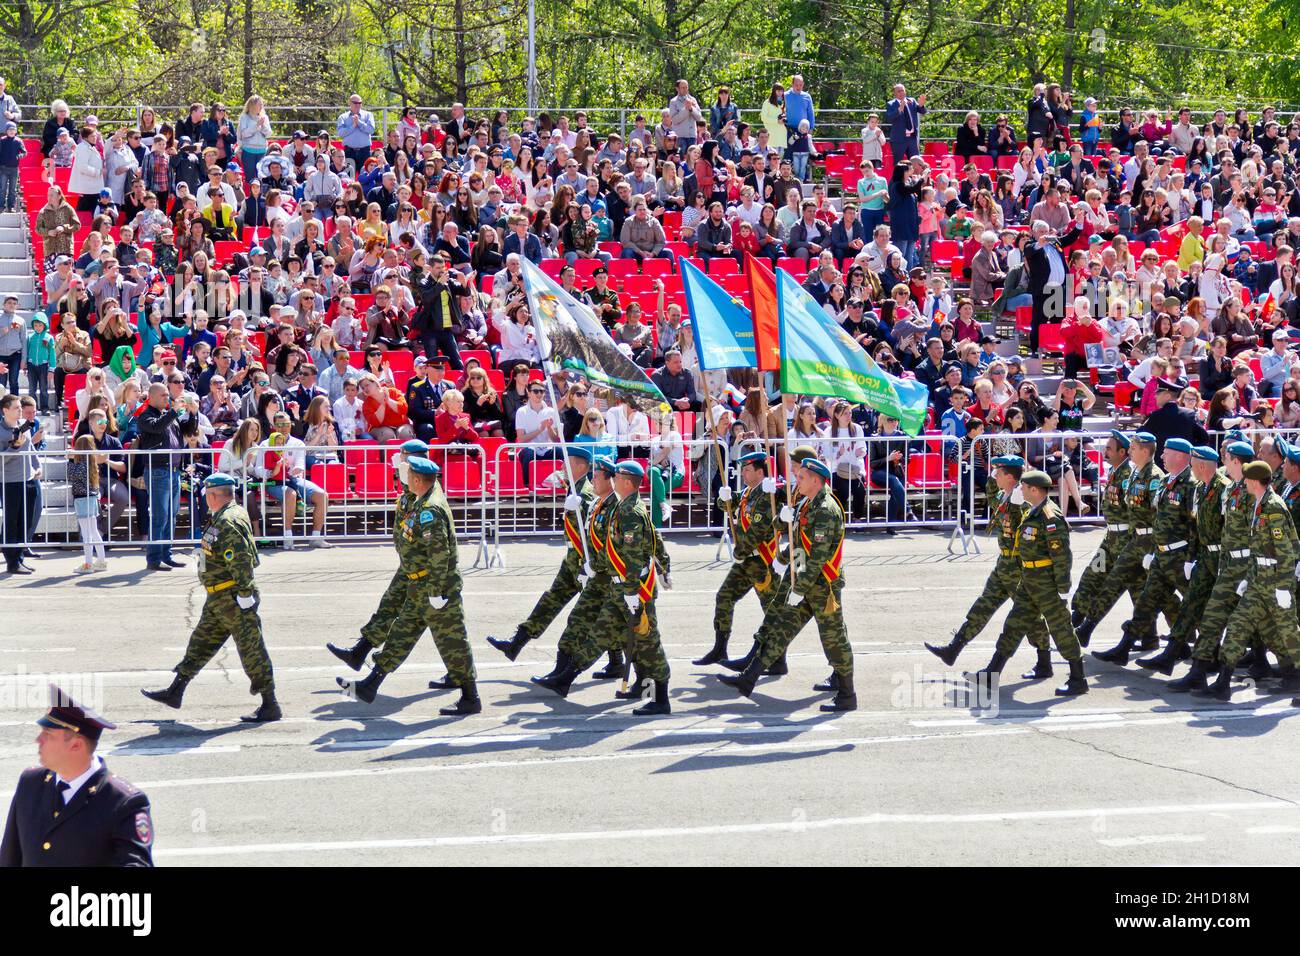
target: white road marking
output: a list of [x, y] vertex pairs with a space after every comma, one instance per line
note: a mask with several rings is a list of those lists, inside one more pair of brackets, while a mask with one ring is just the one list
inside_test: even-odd
[[1112, 848], [1120, 848], [1167, 843], [1177, 843], [1184, 844], [1206, 842], [1207, 836], [1203, 834], [1186, 834], [1177, 833], [1173, 834], [1142, 835], [1130, 837], [1098, 839], [1097, 843]]
[[0, 648], [0, 654], [16, 654], [20, 653], [24, 654], [37, 653], [74, 653], [77, 649], [73, 647], [40, 647], [36, 648]]
[[367, 750], [393, 748], [414, 748], [428, 746], [444, 746], [464, 749], [522, 742], [540, 742], [552, 739], [552, 735], [548, 733], [535, 734], [493, 735], [474, 737], [423, 737], [387, 738], [338, 741], [319, 745], [322, 750]]

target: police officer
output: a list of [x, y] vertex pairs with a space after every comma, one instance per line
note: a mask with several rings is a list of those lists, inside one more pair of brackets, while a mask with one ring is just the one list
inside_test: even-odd
[[224, 473], [214, 473], [205, 480], [203, 490], [210, 517], [196, 558], [200, 581], [208, 592], [199, 621], [191, 635], [185, 655], [176, 668], [171, 686], [160, 690], [141, 690], [142, 695], [173, 708], [180, 708], [187, 685], [233, 635], [244, 672], [248, 676], [252, 694], [260, 694], [263, 702], [253, 713], [239, 718], [246, 722], [265, 722], [279, 720], [283, 714], [276, 699], [272, 666], [263, 637], [258, 609], [261, 599], [252, 573], [259, 562], [249, 514], [234, 501], [236, 479]]
[[50, 685], [51, 705], [36, 723], [42, 728], [37, 738], [40, 766], [23, 771], [14, 794], [0, 845], [0, 867], [152, 867], [153, 826], [148, 796], [110, 771], [96, 751], [103, 731], [115, 729], [116, 725], [76, 701], [55, 685]]
[[456, 704], [438, 711], [447, 717], [481, 713], [482, 706], [476, 688], [476, 675], [465, 624], [454, 522], [446, 497], [437, 493], [438, 466], [425, 457], [408, 457], [410, 490], [416, 497], [397, 534], [396, 546], [407, 583], [407, 595], [368, 676], [358, 683], [337, 677], [337, 682], [349, 695], [370, 704], [383, 680], [401, 665], [426, 629], [431, 633], [453, 683], [462, 691]]
[[417, 439], [430, 442], [436, 440], [435, 418], [442, 405], [443, 395], [454, 386], [444, 379], [448, 359], [440, 354], [432, 358], [418, 357], [414, 360], [414, 374], [406, 387], [404, 396], [408, 406], [410, 419]]
[[733, 529], [733, 561], [715, 599], [714, 630], [715, 644], [707, 654], [692, 662], [697, 665], [707, 665], [725, 660], [736, 604], [751, 590], [755, 591], [765, 614], [776, 592], [776, 581], [772, 574], [772, 565], [777, 558], [778, 542], [772, 498], [776, 489], [775, 479], [768, 475], [769, 459], [766, 451], [756, 451], [739, 456], [740, 476], [745, 486], [734, 503], [731, 486], [723, 482], [716, 495], [728, 513]]
[[794, 534], [791, 565], [788, 569], [789, 587], [784, 605], [774, 605], [771, 616], [775, 616], [772, 628], [754, 660], [738, 676], [724, 675], [719, 678], [748, 698], [765, 668], [778, 659], [810, 618], [816, 620], [823, 648], [834, 669], [835, 698], [820, 708], [824, 712], [852, 711], [858, 706], [853, 682], [854, 664], [840, 600], [843, 591], [842, 556], [844, 532], [844, 512], [829, 489], [830, 470], [819, 458], [809, 457], [800, 462], [799, 491], [802, 498], [793, 516]]
[[1176, 622], [1182, 594], [1186, 591], [1198, 550], [1195, 519], [1193, 515], [1194, 495], [1194, 479], [1190, 467], [1192, 446], [1185, 438], [1171, 438], [1165, 443], [1163, 457], [1167, 472], [1154, 491], [1155, 518], [1153, 524], [1154, 551], [1142, 559], [1147, 571], [1146, 580], [1130, 620], [1124, 624], [1124, 638], [1111, 650], [1091, 652], [1095, 658], [1122, 666], [1128, 663], [1130, 649], [1144, 636], [1155, 632], [1157, 615], [1163, 611], [1168, 622]]
[[[565, 499], [563, 520], [567, 543], [566, 553], [551, 585], [541, 596], [527, 619], [519, 625], [512, 639], [506, 640], [491, 635], [487, 639], [489, 644], [501, 651], [509, 660], [514, 661], [528, 642], [539, 637], [582, 589], [580, 580], [586, 561], [586, 546], [582, 535], [596, 497], [589, 476], [593, 455], [588, 447], [576, 445], [568, 449], [568, 469], [572, 476], [568, 494]], [[621, 651], [617, 662], [611, 660], [610, 679], [622, 674]]]
[[[1071, 623], [1077, 630], [1089, 616], [1106, 576], [1113, 572], [1117, 564], [1119, 555], [1133, 535], [1126, 499], [1128, 482], [1135, 468], [1129, 456], [1130, 437], [1119, 430], [1111, 430], [1104, 452], [1108, 470], [1102, 508], [1107, 531], [1098, 552], [1088, 564], [1076, 585], [1072, 600]], [[1130, 589], [1130, 595], [1135, 605], [1141, 590], [1140, 586]]]
[[1243, 468], [1256, 457], [1253, 445], [1242, 439], [1225, 444], [1221, 457], [1229, 484], [1221, 499], [1222, 525], [1220, 532], [1220, 556], [1216, 578], [1203, 612], [1195, 622], [1197, 637], [1192, 653], [1191, 670], [1183, 677], [1165, 685], [1172, 691], [1185, 692], [1205, 688], [1207, 675], [1217, 671], [1218, 648], [1229, 618], [1239, 602], [1238, 588], [1250, 569], [1250, 528], [1255, 504], [1244, 482]]
[[1196, 524], [1197, 554], [1183, 564], [1183, 572], [1188, 581], [1183, 602], [1171, 628], [1166, 648], [1158, 655], [1137, 661], [1138, 666], [1169, 675], [1176, 663], [1190, 656], [1189, 641], [1206, 607], [1218, 576], [1224, 515], [1224, 498], [1233, 483], [1219, 467], [1220, 455], [1211, 446], [1195, 446], [1191, 453], [1191, 468], [1194, 480], [1191, 515]]
[[1088, 692], [1080, 646], [1071, 627], [1067, 601], [1069, 594], [1072, 557], [1069, 544], [1069, 530], [1065, 517], [1051, 498], [1052, 478], [1044, 472], [1031, 469], [1021, 476], [1021, 488], [1028, 507], [1021, 521], [1016, 545], [1021, 565], [1021, 577], [1014, 594], [1012, 608], [1007, 617], [990, 662], [983, 670], [965, 675], [968, 679], [991, 687], [1007, 661], [1011, 658], [1034, 617], [1043, 617], [1058, 651], [1070, 666], [1067, 683], [1054, 691], [1057, 696], [1077, 696]]
[[1192, 694], [1230, 701], [1232, 673], [1250, 638], [1257, 633], [1291, 672], [1300, 658], [1300, 633], [1293, 608], [1295, 592], [1295, 562], [1300, 550], [1300, 542], [1285, 503], [1271, 487], [1272, 471], [1264, 461], [1252, 461], [1242, 469], [1246, 487], [1255, 502], [1250, 525], [1251, 562], [1246, 575], [1236, 588], [1242, 599], [1229, 619], [1225, 638], [1220, 653], [1220, 669], [1215, 681], [1206, 688], [1194, 690]]
[[[349, 650], [329, 643], [327, 649], [354, 670], [360, 670], [371, 649], [382, 646], [406, 598], [408, 588], [406, 575], [399, 569], [394, 574], [371, 617], [361, 629], [359, 641]], [[409, 484], [409, 459], [413, 457], [427, 457], [429, 446], [421, 439], [409, 439], [400, 446], [399, 454], [394, 456], [396, 474], [403, 490], [396, 503], [393, 518], [393, 543], [396, 548], [417, 497], [411, 490]]]
[[[1104, 577], [1085, 619], [1078, 627], [1076, 636], [1082, 646], [1087, 646], [1093, 631], [1125, 590], [1140, 593], [1145, 584], [1149, 556], [1154, 553], [1153, 525], [1155, 516], [1154, 497], [1165, 474], [1154, 463], [1156, 438], [1148, 432], [1137, 432], [1130, 440], [1129, 454], [1133, 467], [1124, 495], [1132, 536], [1123, 544], [1113, 566]], [[1140, 650], [1156, 650], [1158, 644], [1153, 631], [1148, 640], [1145, 635]]]
[[[995, 467], [993, 476], [998, 492], [991, 504], [991, 526], [996, 529], [999, 542], [999, 556], [981, 594], [972, 606], [965, 620], [950, 643], [942, 647], [926, 643], [925, 647], [951, 667], [961, 650], [981, 632], [996, 611], [1013, 596], [1021, 576], [1020, 562], [1016, 539], [1024, 513], [1028, 508], [1019, 487], [1026, 463], [1021, 456], [1008, 455], [994, 458], [990, 463]], [[1041, 618], [1026, 617], [1030, 630], [1028, 637], [1037, 652], [1036, 668], [1022, 676], [1026, 680], [1050, 678], [1053, 674], [1047, 632]]]

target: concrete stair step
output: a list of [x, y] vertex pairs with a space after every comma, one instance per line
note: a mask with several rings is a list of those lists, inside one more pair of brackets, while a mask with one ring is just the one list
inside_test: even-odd
[[67, 461], [65, 457], [61, 455], [47, 459], [42, 462], [42, 466], [44, 474], [46, 480], [54, 482], [66, 480], [67, 474]]
[[12, 212], [10, 213], [0, 213], [0, 228], [14, 228], [25, 229], [27, 225], [27, 217], [21, 213]]
[[55, 510], [47, 508], [43, 511], [41, 520], [37, 529], [37, 535], [47, 535], [77, 533], [78, 529], [76, 514], [71, 508], [64, 510]]
[[34, 292], [34, 280], [30, 273], [23, 275], [6, 275], [0, 274], [0, 293], [27, 293]]
[[32, 273], [32, 265], [29, 259], [25, 257], [19, 258], [0, 258], [0, 275], [7, 276], [22, 276], [31, 277]]
[[30, 233], [22, 225], [16, 224], [8, 226], [0, 225], [0, 242], [15, 243], [23, 242]]
[[0, 258], [9, 259], [14, 258], [25, 259], [30, 254], [25, 240], [20, 241], [0, 242]]
[[72, 504], [71, 488], [70, 484], [54, 482], [42, 482], [42, 488], [43, 502], [46, 507], [63, 508], [71, 508]]

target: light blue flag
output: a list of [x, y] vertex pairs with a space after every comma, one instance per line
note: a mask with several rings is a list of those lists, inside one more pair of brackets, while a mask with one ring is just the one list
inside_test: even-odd
[[749, 310], [733, 300], [730, 294], [684, 257], [678, 258], [700, 366], [704, 370], [757, 367], [753, 318]]

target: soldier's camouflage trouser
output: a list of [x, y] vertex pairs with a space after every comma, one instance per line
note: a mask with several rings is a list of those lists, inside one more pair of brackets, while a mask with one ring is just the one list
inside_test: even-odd
[[1116, 557], [1113, 566], [1103, 578], [1094, 598], [1088, 616], [1095, 623], [1105, 617], [1125, 590], [1134, 595], [1134, 604], [1144, 586], [1147, 572], [1142, 566], [1142, 562], [1147, 553], [1154, 553], [1154, 543], [1151, 535], [1139, 536], [1134, 534], [1129, 538]]
[[754, 634], [753, 639], [761, 648], [767, 644], [774, 629], [777, 625], [780, 609], [787, 604], [787, 600], [790, 590], [790, 572], [788, 571], [779, 578], [774, 577], [772, 586], [763, 607], [764, 614], [758, 630]]
[[[1231, 670], [1244, 653], [1249, 642], [1254, 638], [1261, 638], [1268, 649], [1272, 650], [1282, 663], [1300, 664], [1300, 632], [1292, 608], [1283, 609], [1278, 603], [1273, 589], [1267, 589], [1252, 582], [1229, 619], [1226, 634], [1220, 654], [1221, 664]], [[1294, 587], [1289, 584], [1288, 589], [1292, 594], [1292, 602], [1294, 606]]]
[[361, 637], [375, 648], [383, 647], [392, 625], [405, 602], [409, 582], [405, 572], [398, 570], [390, 581], [375, 610], [360, 632]]
[[[1096, 619], [1093, 609], [1107, 576], [1116, 568], [1119, 555], [1131, 535], [1127, 532], [1107, 532], [1098, 551], [1088, 563], [1076, 586], [1071, 603], [1071, 609], [1081, 613], [1088, 617]], [[1130, 595], [1135, 605], [1141, 589], [1141, 582], [1130, 589]]]
[[791, 643], [809, 620], [815, 620], [823, 649], [827, 659], [839, 677], [851, 682], [854, 670], [853, 657], [841, 606], [827, 614], [826, 608], [829, 597], [833, 594], [838, 605], [843, 589], [843, 578], [839, 579], [834, 588], [819, 578], [797, 604], [791, 605], [787, 601], [788, 587], [782, 590], [780, 601], [771, 605], [764, 622], [767, 632], [763, 639], [759, 657], [764, 670], [770, 667], [784, 654]]
[[260, 619], [256, 609], [240, 610], [235, 600], [235, 590], [230, 588], [207, 596], [200, 618], [190, 637], [185, 655], [175, 670], [182, 678], [191, 679], [206, 665], [229, 638], [233, 636], [242, 667], [250, 682], [250, 692], [257, 695], [274, 689], [273, 669], [263, 638]]
[[1249, 571], [1250, 558], [1234, 558], [1223, 556], [1220, 563], [1220, 568], [1202, 615], [1195, 623], [1197, 637], [1192, 656], [1204, 662], [1211, 662], [1216, 659], [1220, 643], [1229, 620], [1241, 600], [1236, 590]]
[[1181, 605], [1181, 595], [1187, 590], [1188, 582], [1184, 574], [1183, 565], [1194, 556], [1187, 547], [1171, 552], [1156, 552], [1138, 600], [1134, 607], [1132, 618], [1123, 625], [1124, 633], [1134, 638], [1141, 638], [1146, 635], [1155, 633], [1157, 616], [1162, 612], [1169, 623], [1176, 621]]
[[572, 660], [590, 652], [592, 661], [603, 652], [622, 646], [616, 633], [601, 633], [599, 620], [609, 604], [618, 599], [614, 591], [611, 576], [601, 573], [591, 578], [583, 589], [569, 615], [558, 645], [558, 650], [565, 652]]
[[426, 629], [430, 631], [438, 651], [449, 674], [460, 687], [477, 679], [465, 623], [463, 599], [459, 591], [448, 597], [448, 603], [440, 610], [435, 610], [422, 590], [408, 589], [407, 596], [390, 630], [383, 648], [375, 658], [375, 668], [389, 675], [402, 664]]
[[643, 676], [661, 682], [669, 680], [670, 668], [657, 627], [657, 616], [654, 602], [642, 606], [650, 624], [645, 635], [636, 634], [633, 629], [641, 616], [638, 611], [635, 622], [631, 619], [621, 592], [612, 586], [608, 594], [601, 602], [601, 609], [594, 626], [577, 638], [575, 650], [571, 655], [571, 663], [580, 673], [592, 664], [604, 651], [618, 649], [626, 650], [631, 639], [631, 659]]
[[1220, 561], [1220, 553], [1201, 553], [1193, 570], [1191, 580], [1187, 583], [1184, 596], [1180, 610], [1170, 629], [1169, 638], [1172, 641], [1192, 642], [1201, 618], [1205, 611], [1217, 580]]
[[[1013, 597], [1021, 576], [1019, 561], [1013, 557], [1001, 556], [989, 577], [982, 592], [971, 607], [959, 631], [962, 647], [978, 636], [1001, 606]], [[1024, 622], [1029, 629], [1024, 635], [1035, 649], [1046, 650], [1049, 646], [1048, 632], [1042, 618], [1029, 619], [1027, 615]]]
[[1058, 651], [1066, 661], [1080, 660], [1082, 651], [1072, 626], [1066, 601], [1060, 596], [1051, 568], [1038, 569], [1023, 569], [1020, 581], [1013, 596], [1013, 604], [997, 643], [997, 650], [1008, 657], [1017, 649], [1024, 634], [1028, 633], [1033, 618], [1040, 618], [1045, 622]]
[[729, 637], [733, 623], [735, 606], [752, 588], [758, 596], [762, 609], [766, 613], [778, 588], [778, 579], [773, 574], [765, 591], [759, 591], [758, 587], [770, 573], [770, 568], [759, 556], [753, 555], [732, 564], [717, 594], [715, 602], [714, 633]]
[[583, 566], [582, 558], [576, 551], [569, 549], [552, 584], [541, 596], [527, 619], [519, 625], [519, 630], [530, 639], [535, 639], [541, 636], [564, 608], [582, 589], [578, 576]]

